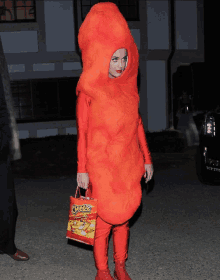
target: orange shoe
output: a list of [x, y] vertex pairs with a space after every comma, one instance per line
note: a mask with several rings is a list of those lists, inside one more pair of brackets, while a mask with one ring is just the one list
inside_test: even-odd
[[120, 261], [122, 262], [115, 262], [115, 267], [114, 276], [116, 280], [132, 280], [129, 276], [126, 270], [125, 265], [125, 261]]
[[95, 280], [114, 280], [114, 279], [111, 275], [109, 269], [105, 269], [107, 270], [98, 270], [97, 273]]

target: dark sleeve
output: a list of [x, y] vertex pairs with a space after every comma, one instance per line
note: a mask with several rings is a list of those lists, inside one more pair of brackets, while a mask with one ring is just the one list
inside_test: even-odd
[[10, 148], [11, 132], [9, 124], [9, 115], [6, 103], [3, 87], [3, 84], [1, 74], [0, 77], [0, 162], [5, 161], [6, 161], [10, 152]]

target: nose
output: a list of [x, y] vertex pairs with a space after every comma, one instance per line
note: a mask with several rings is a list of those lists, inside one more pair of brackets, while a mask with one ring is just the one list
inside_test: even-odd
[[119, 67], [122, 71], [125, 67], [125, 64], [121, 59], [119, 63]]

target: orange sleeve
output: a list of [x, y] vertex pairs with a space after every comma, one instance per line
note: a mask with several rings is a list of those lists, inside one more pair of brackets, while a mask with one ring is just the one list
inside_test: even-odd
[[86, 154], [87, 148], [87, 139], [88, 119], [88, 111], [91, 100], [91, 99], [81, 92], [78, 96], [76, 106], [76, 114], [77, 134], [77, 173], [87, 173], [86, 164], [87, 158]]
[[145, 133], [143, 124], [141, 116], [139, 114], [139, 118], [138, 133], [138, 138], [140, 147], [142, 152], [144, 156], [145, 164], [152, 164], [152, 160], [150, 152], [148, 146], [146, 138], [146, 134]]

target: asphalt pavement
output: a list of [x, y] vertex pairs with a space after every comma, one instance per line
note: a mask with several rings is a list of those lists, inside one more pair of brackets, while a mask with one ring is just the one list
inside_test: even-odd
[[[219, 252], [220, 238], [220, 217], [219, 202], [220, 186], [209, 186], [203, 185], [198, 181], [195, 169], [194, 148], [190, 148], [181, 154], [159, 154], [153, 155], [155, 166], [154, 178], [151, 182], [151, 192], [147, 194], [144, 188], [142, 203], [136, 214], [130, 222], [130, 234], [128, 259], [126, 263], [128, 272], [132, 280], [210, 280], [220, 279], [220, 256]], [[6, 255], [0, 255], [0, 280], [20, 279], [31, 280], [94, 280], [96, 273], [93, 257], [92, 247], [72, 241], [66, 240], [66, 233], [69, 205], [69, 196], [75, 195], [76, 183], [75, 178], [63, 178], [56, 179], [15, 179], [15, 184], [19, 214], [17, 223], [16, 236], [16, 244], [18, 248], [29, 254], [30, 260], [26, 262], [16, 262]], [[109, 267], [112, 274], [114, 270], [112, 237], [109, 246]]]

